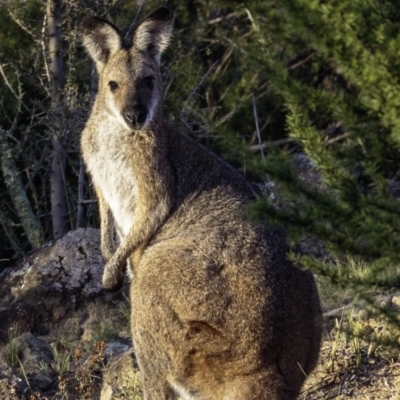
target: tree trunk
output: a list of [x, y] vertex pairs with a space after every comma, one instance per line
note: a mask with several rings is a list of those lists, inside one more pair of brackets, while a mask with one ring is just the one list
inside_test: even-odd
[[[23, 254], [24, 254], [22, 250], [19, 246], [16, 239], [11, 231], [11, 229], [9, 226], [9, 222], [8, 218], [6, 218], [1, 210], [0, 211], [0, 225], [2, 228], [11, 246], [15, 253], [19, 256], [23, 256]], [[8, 261], [8, 259], [6, 258], [2, 258], [4, 257], [2, 253], [0, 253], [0, 261]]]
[[[85, 209], [87, 205], [97, 201], [95, 200], [84, 200], [85, 175], [85, 165], [81, 156], [80, 163], [79, 175], [78, 188], [78, 202], [77, 223], [77, 227], [86, 227], [86, 219], [84, 215]], [[90, 86], [90, 103], [92, 107], [98, 88], [98, 78], [97, 73], [95, 68], [93, 66], [92, 70]]]
[[42, 235], [39, 223], [32, 210], [22, 182], [10, 147], [7, 142], [4, 132], [0, 128], [0, 157], [1, 167], [4, 178], [5, 184], [23, 228], [28, 239], [33, 248], [39, 247], [42, 243]]
[[84, 197], [85, 175], [85, 170], [84, 163], [82, 158], [81, 156], [80, 163], [79, 173], [78, 186], [78, 200], [77, 221], [77, 227], [85, 227], [86, 223], [84, 214], [85, 210]]
[[61, 0], [47, 0], [47, 25], [49, 56], [50, 90], [52, 98], [51, 111], [52, 143], [53, 147], [52, 160], [52, 167], [50, 180], [51, 190], [51, 209], [53, 229], [53, 235], [56, 240], [67, 232], [67, 206], [65, 176], [66, 158], [66, 153], [63, 147], [61, 140], [63, 136], [63, 118], [64, 104], [62, 94], [63, 83], [64, 79], [63, 72], [63, 60], [61, 48]]

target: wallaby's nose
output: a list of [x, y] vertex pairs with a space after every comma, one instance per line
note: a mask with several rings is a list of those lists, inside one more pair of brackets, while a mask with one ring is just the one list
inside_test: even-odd
[[125, 118], [129, 124], [133, 126], [136, 130], [142, 128], [147, 116], [146, 109], [142, 106], [134, 106], [130, 105], [125, 108], [124, 114]]

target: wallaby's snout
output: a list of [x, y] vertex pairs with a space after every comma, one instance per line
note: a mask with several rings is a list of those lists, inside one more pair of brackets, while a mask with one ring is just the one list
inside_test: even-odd
[[131, 105], [127, 105], [125, 108], [123, 115], [126, 122], [132, 129], [139, 130], [143, 127], [146, 121], [147, 117], [148, 114], [146, 109], [143, 105], [139, 104], [135, 104]]

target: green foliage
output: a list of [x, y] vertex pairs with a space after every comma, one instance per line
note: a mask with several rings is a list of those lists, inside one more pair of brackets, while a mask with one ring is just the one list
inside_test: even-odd
[[71, 357], [68, 351], [64, 349], [60, 351], [57, 347], [58, 346], [54, 346], [53, 349], [53, 356], [54, 358], [51, 364], [52, 369], [60, 376], [62, 376], [68, 372], [70, 368]]
[[299, 147], [291, 147], [290, 151], [302, 150], [310, 159], [320, 175], [325, 187], [313, 187], [299, 180], [294, 170], [286, 165], [287, 153], [271, 155], [265, 165], [255, 162], [248, 163], [248, 167], [265, 173], [279, 181], [286, 197], [285, 207], [279, 208], [263, 197], [249, 210], [251, 217], [290, 227], [292, 243], [296, 243], [305, 233], [324, 242], [328, 258], [339, 257], [361, 258], [367, 266], [365, 275], [357, 276], [351, 268], [343, 269], [334, 268], [311, 254], [292, 256], [297, 262], [319, 274], [326, 276], [339, 287], [351, 288], [353, 292], [369, 301], [377, 313], [383, 313], [389, 321], [399, 324], [398, 318], [386, 309], [374, 304], [367, 293], [373, 290], [389, 291], [400, 286], [399, 260], [400, 248], [400, 218], [398, 202], [393, 193], [396, 185], [400, 158], [399, 73], [399, 33], [398, 12], [391, 2], [334, 0], [328, 1], [309, 0], [289, 1], [261, 5], [258, 1], [247, 4], [248, 14], [252, 21], [252, 40], [240, 50], [248, 52], [250, 63], [269, 80], [269, 88], [285, 106], [286, 132]]

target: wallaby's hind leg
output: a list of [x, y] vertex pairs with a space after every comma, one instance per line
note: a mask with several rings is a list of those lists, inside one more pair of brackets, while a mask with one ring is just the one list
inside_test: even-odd
[[[254, 267], [254, 263], [248, 263], [244, 272], [234, 263], [223, 262], [218, 257], [195, 245], [187, 238], [173, 237], [155, 243], [146, 250], [135, 269], [135, 277], [131, 283], [132, 335], [134, 346], [140, 369], [143, 373], [148, 399], [170, 399], [173, 393], [159, 383], [168, 381], [184, 400], [295, 400], [305, 377], [296, 363], [305, 365], [309, 348], [306, 334], [299, 328], [277, 313], [273, 291], [265, 289], [264, 280], [266, 273], [264, 269]], [[288, 327], [299, 348], [290, 343], [284, 330]], [[301, 276], [296, 280], [301, 282]]]
[[270, 369], [254, 374], [241, 377], [225, 382], [225, 392], [223, 398], [231, 400], [295, 400], [298, 395], [298, 391], [289, 388], [285, 383], [282, 376], [272, 365]]
[[141, 370], [141, 375], [142, 387], [144, 395], [144, 400], [176, 400], [177, 398], [174, 392], [167, 382], [161, 379], [156, 378], [150, 374], [146, 374], [145, 371]]
[[167, 365], [163, 359], [157, 352], [155, 344], [149, 337], [146, 331], [142, 330], [140, 335], [137, 337], [137, 341], [134, 345], [136, 360], [138, 362], [139, 366], [142, 388], [145, 400], [176, 400], [177, 398], [174, 391], [168, 382], [165, 374], [167, 371]]

